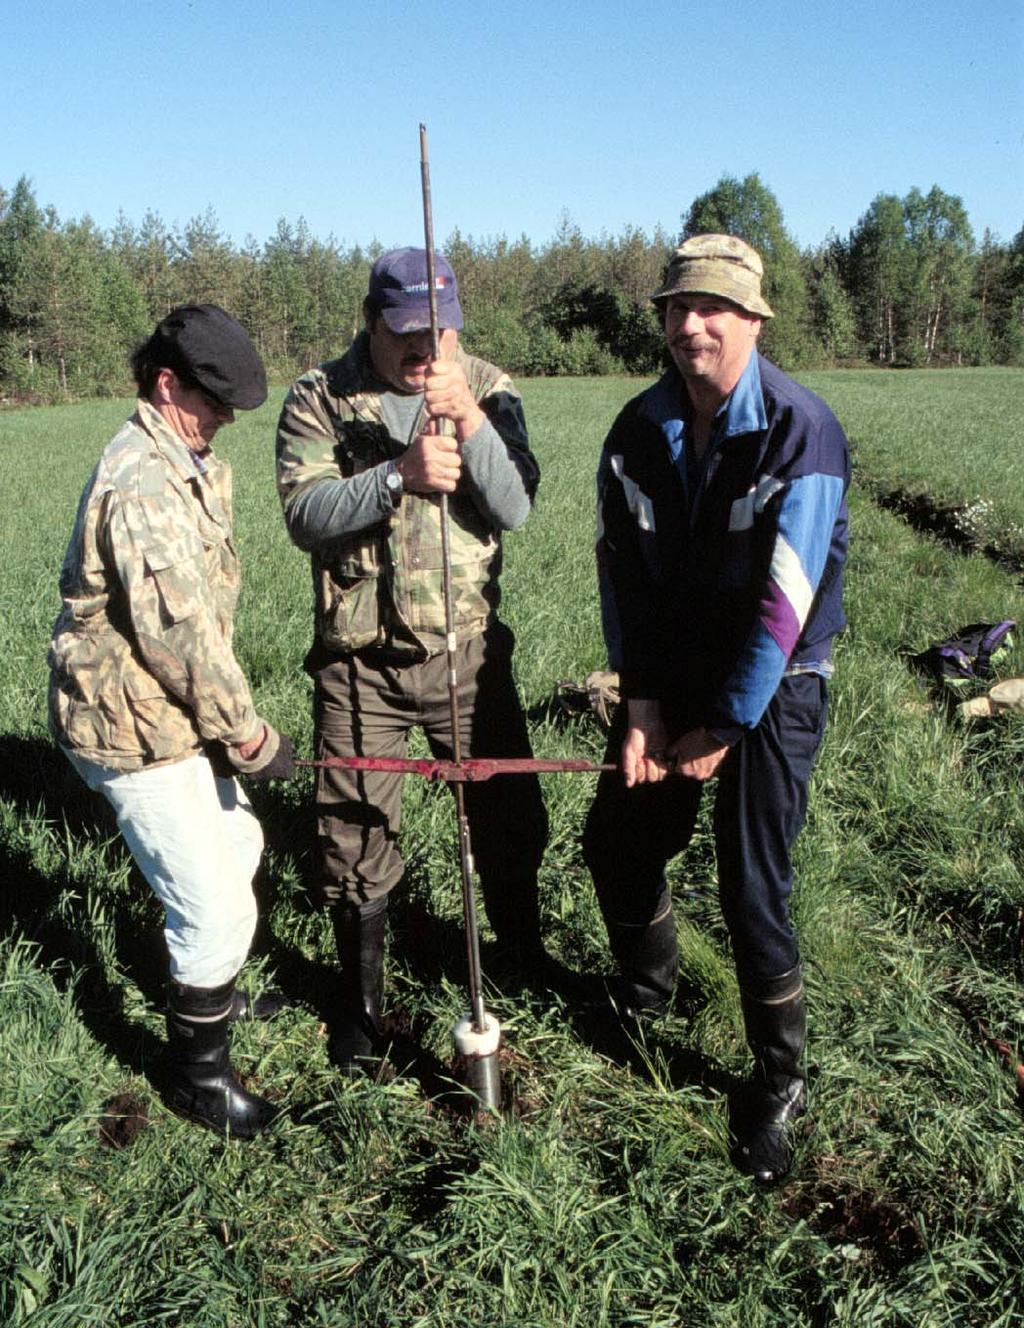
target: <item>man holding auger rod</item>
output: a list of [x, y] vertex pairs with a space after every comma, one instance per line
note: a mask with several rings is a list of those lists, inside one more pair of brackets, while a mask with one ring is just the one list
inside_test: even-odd
[[[463, 353], [458, 340], [463, 321], [455, 275], [441, 254], [433, 257], [439, 356], [433, 359], [426, 249], [406, 248], [383, 253], [372, 268], [364, 309], [365, 326], [343, 356], [307, 373], [292, 386], [280, 416], [277, 441], [278, 486], [289, 534], [311, 556], [316, 602], [315, 638], [304, 665], [313, 680], [316, 757], [404, 757], [409, 730], [421, 726], [436, 758], [453, 756], [439, 496], [446, 495], [461, 755], [465, 757], [527, 758], [532, 754], [511, 668], [513, 633], [498, 619], [501, 533], [517, 529], [529, 515], [539, 479], [518, 393], [501, 369]], [[401, 773], [321, 766], [316, 785], [322, 899], [330, 909], [342, 968], [341, 1004], [329, 1022], [331, 1059], [348, 1073], [385, 1049], [381, 1012], [387, 897], [404, 872], [399, 846]], [[537, 877], [547, 838], [547, 821], [536, 773], [519, 773], [466, 784], [465, 807], [487, 916], [507, 966], [542, 980], [548, 961], [541, 942]]]

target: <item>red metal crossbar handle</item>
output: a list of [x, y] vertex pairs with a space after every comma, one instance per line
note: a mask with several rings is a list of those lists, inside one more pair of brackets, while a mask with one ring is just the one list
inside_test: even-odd
[[319, 760], [297, 760], [295, 765], [322, 768], [340, 768], [391, 773], [419, 775], [429, 780], [453, 783], [481, 782], [502, 774], [561, 772], [600, 772], [617, 770], [614, 764], [596, 764], [585, 760], [532, 758], [467, 758], [456, 761], [452, 760], [361, 756], [354, 755], [327, 758]]

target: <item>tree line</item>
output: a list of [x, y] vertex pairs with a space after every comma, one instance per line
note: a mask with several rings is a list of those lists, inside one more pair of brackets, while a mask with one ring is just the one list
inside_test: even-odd
[[[538, 247], [525, 236], [478, 239], [455, 230], [443, 247], [459, 278], [469, 349], [522, 376], [656, 372], [663, 360], [662, 338], [648, 295], [659, 286], [671, 248], [691, 234], [715, 230], [743, 236], [761, 252], [766, 268], [764, 291], [777, 316], [765, 326], [761, 349], [786, 369], [851, 364], [898, 366], [1024, 364], [1024, 227], [1007, 243], [987, 231], [978, 243], [961, 200], [933, 185], [927, 194], [914, 187], [905, 197], [878, 194], [845, 239], [831, 233], [819, 246], [801, 250], [786, 230], [781, 207], [754, 173], [741, 180], [726, 176], [682, 213], [677, 236], [627, 227], [620, 235], [588, 239], [565, 213], [552, 240]], [[149, 211], [138, 226], [122, 216], [109, 232], [87, 218], [63, 221], [53, 207], [39, 205], [29, 180], [22, 176], [9, 192], [0, 186], [0, 397], [7, 401], [46, 401], [129, 392], [128, 356], [169, 308], [186, 301], [211, 301], [226, 307], [246, 325], [273, 376], [283, 381], [343, 350], [360, 325], [367, 272], [381, 245], [346, 247], [313, 236], [305, 222], [279, 221], [275, 234], [261, 245], [250, 236], [240, 248], [223, 235], [212, 210], [175, 229]]]

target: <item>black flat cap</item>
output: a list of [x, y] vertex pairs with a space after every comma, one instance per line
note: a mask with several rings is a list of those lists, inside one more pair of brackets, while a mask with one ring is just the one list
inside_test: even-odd
[[151, 337], [151, 349], [157, 362], [191, 377], [205, 390], [226, 406], [235, 409], [255, 409], [267, 399], [266, 373], [259, 355], [241, 324], [218, 305], [210, 304], [187, 304], [175, 308], [158, 324]]

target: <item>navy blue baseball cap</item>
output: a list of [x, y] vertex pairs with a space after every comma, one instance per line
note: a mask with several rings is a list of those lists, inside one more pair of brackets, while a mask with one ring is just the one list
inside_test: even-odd
[[[399, 334], [430, 328], [429, 291], [427, 275], [426, 250], [421, 248], [402, 248], [385, 253], [376, 262], [371, 270], [367, 298], [368, 305], [381, 313], [389, 329]], [[434, 267], [438, 325], [439, 329], [462, 329], [464, 322], [459, 300], [456, 277], [443, 255], [435, 254]]]

